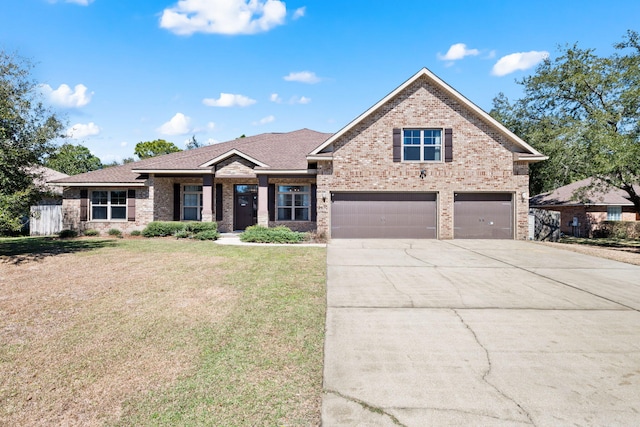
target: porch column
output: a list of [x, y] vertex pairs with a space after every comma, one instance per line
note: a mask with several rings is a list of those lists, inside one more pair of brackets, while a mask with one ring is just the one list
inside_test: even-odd
[[203, 176], [203, 202], [201, 218], [202, 222], [212, 222], [214, 218], [213, 217], [212, 200], [213, 202], [213, 193], [212, 189], [213, 185], [213, 174], [207, 174]]
[[264, 175], [258, 175], [258, 201], [257, 224], [268, 228], [269, 217], [268, 186], [268, 176]]

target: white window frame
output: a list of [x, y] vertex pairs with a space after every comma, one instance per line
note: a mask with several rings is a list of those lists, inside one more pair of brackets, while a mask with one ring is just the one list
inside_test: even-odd
[[607, 206], [607, 221], [621, 221], [622, 219], [622, 206]]
[[[292, 222], [297, 221], [310, 221], [311, 209], [311, 184], [276, 184], [276, 220]], [[302, 212], [306, 212], [306, 219], [296, 219], [296, 210], [301, 210]], [[288, 215], [281, 216], [281, 212], [288, 212]], [[290, 190], [282, 191], [282, 188], [290, 187]], [[286, 196], [291, 196], [289, 202], [289, 197]]]
[[[444, 130], [441, 128], [406, 128], [402, 129], [401, 142], [402, 162], [421, 162], [440, 163], [444, 161]], [[420, 159], [405, 159], [405, 148], [415, 148], [419, 147]], [[439, 152], [439, 159], [425, 159], [425, 148], [436, 148], [436, 151]], [[425, 132], [432, 132], [434, 131], [439, 132], [438, 143], [436, 144], [426, 144], [425, 141], [434, 139], [431, 135], [425, 136]], [[405, 144], [407, 138], [414, 138], [419, 138], [419, 144]], [[407, 132], [419, 132], [418, 136], [411, 135], [407, 135]]]
[[[95, 190], [91, 190], [90, 195], [90, 221], [128, 221], [128, 216], [127, 189], [97, 189]], [[94, 193], [98, 193], [101, 192], [106, 192], [107, 194], [106, 203], [95, 203]], [[118, 203], [114, 204], [112, 201], [114, 192], [120, 192], [124, 193], [124, 203]], [[94, 208], [106, 208], [106, 218], [94, 218]], [[113, 208], [124, 208], [124, 218], [113, 218]]]
[[[183, 186], [182, 205], [182, 219], [186, 221], [202, 221], [203, 197], [203, 186], [194, 184], [186, 184]], [[186, 209], [193, 209], [196, 208], [196, 219], [187, 219], [185, 213]], [[187, 195], [197, 195], [197, 205], [187, 205]], [[198, 189], [194, 189], [195, 186]]]

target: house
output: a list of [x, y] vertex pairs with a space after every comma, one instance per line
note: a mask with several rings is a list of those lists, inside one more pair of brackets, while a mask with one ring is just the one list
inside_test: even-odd
[[42, 196], [37, 205], [31, 206], [28, 218], [29, 235], [33, 236], [58, 234], [63, 228], [62, 216], [63, 191], [61, 187], [50, 184], [50, 181], [67, 177], [70, 175], [65, 174], [43, 166], [38, 166], [31, 169], [31, 172], [34, 176], [34, 183], [42, 192]]
[[[636, 212], [633, 204], [628, 198], [628, 194], [621, 190], [613, 188], [605, 189], [596, 188], [590, 189], [593, 181], [590, 177], [556, 189], [552, 191], [535, 196], [530, 199], [530, 204], [532, 208], [556, 211], [560, 212], [560, 231], [565, 234], [580, 237], [590, 237], [597, 228], [605, 221], [638, 221], [640, 218]], [[640, 193], [640, 187], [635, 189]]]
[[305, 129], [292, 132], [263, 134], [149, 159], [57, 180], [56, 184], [64, 186], [64, 219], [66, 227], [80, 230], [118, 228], [124, 231], [140, 229], [153, 220], [174, 220], [217, 221], [221, 231], [241, 230], [252, 224], [270, 226], [285, 225], [295, 230], [314, 230], [331, 238], [485, 238], [526, 239], [528, 232], [528, 165], [546, 158], [425, 68], [421, 70], [335, 134], [327, 134]]

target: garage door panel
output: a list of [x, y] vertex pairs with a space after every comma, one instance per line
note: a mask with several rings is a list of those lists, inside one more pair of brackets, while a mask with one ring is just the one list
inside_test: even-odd
[[332, 238], [436, 238], [436, 193], [334, 193], [332, 197]]
[[476, 238], [487, 239], [513, 239], [513, 206], [511, 193], [456, 193], [454, 199], [454, 238], [461, 239], [472, 239]]

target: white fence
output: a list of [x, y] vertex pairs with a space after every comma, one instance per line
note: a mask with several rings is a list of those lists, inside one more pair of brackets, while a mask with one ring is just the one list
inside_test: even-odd
[[36, 206], [31, 206], [30, 213], [30, 220], [29, 225], [30, 231], [30, 235], [34, 236], [43, 235], [53, 235], [59, 233], [62, 229], [62, 205], [38, 205]]

